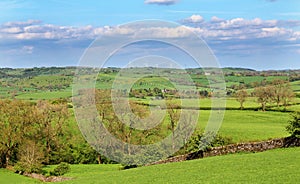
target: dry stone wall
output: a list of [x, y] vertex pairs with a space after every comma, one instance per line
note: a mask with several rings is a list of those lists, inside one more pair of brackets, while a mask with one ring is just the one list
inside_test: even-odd
[[233, 144], [225, 146], [217, 147], [210, 148], [205, 151], [199, 151], [183, 155], [176, 156], [149, 164], [147, 165], [153, 165], [167, 163], [175, 162], [179, 162], [189, 160], [198, 159], [200, 158], [214, 156], [230, 154], [241, 152], [261, 152], [272, 149], [289, 147], [300, 146], [300, 139], [298, 138], [292, 137], [288, 137], [286, 138], [282, 138], [274, 139], [266, 141], [257, 142], [243, 143]]

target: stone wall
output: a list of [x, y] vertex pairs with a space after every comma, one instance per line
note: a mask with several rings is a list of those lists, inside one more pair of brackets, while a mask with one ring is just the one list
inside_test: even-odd
[[196, 159], [213, 156], [223, 155], [241, 152], [260, 152], [273, 149], [280, 148], [291, 147], [296, 146], [300, 146], [300, 138], [288, 137], [286, 138], [282, 138], [274, 139], [266, 141], [257, 142], [243, 143], [233, 144], [225, 146], [217, 147], [210, 148], [205, 151], [199, 151], [183, 155], [176, 156], [149, 164], [147, 165], [153, 165], [166, 163], [177, 162]]

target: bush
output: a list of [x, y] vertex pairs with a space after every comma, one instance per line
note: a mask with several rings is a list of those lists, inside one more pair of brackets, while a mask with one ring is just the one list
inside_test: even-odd
[[297, 113], [292, 114], [292, 120], [290, 120], [288, 126], [287, 125], [286, 130], [290, 133], [292, 137], [295, 137], [300, 138], [300, 112], [295, 112]]
[[28, 174], [33, 173], [38, 173], [38, 174], [43, 172], [42, 169], [42, 165], [37, 163], [35, 164], [30, 164], [23, 162], [18, 162], [18, 164], [17, 162], [13, 168], [16, 174], [17, 173], [19, 174], [30, 173]]
[[53, 171], [50, 171], [50, 175], [53, 176], [61, 176], [65, 174], [71, 170], [69, 164], [64, 162], [60, 163]]
[[201, 150], [205, 150], [208, 148], [213, 147], [224, 146], [233, 143], [232, 138], [228, 137], [225, 137], [218, 134], [216, 135], [213, 134], [215, 133], [209, 132], [205, 134], [199, 131], [196, 131], [193, 135], [189, 141], [186, 146], [186, 152], [192, 152]]
[[20, 145], [18, 156], [19, 161], [17, 163], [14, 167], [15, 171], [16, 172], [21, 174], [26, 173], [41, 173], [42, 171], [42, 163], [44, 159], [44, 154], [42, 149], [41, 146], [33, 141], [29, 140], [25, 140], [21, 146]]

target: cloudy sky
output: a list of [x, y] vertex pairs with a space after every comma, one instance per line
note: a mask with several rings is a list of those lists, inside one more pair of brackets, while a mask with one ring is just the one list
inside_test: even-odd
[[[164, 35], [173, 39], [187, 39], [188, 35], [186, 29], [191, 31], [204, 40], [214, 53], [222, 67], [242, 67], [260, 70], [273, 69], [300, 69], [300, 0], [294, 0], [130, 0], [126, 1], [116, 0], [103, 1], [89, 0], [74, 0], [70, 1], [64, 0], [45, 0], [41, 1], [31, 0], [0, 0], [0, 67], [30, 67], [53, 66], [76, 66], [84, 52], [95, 39], [101, 37], [119, 35], [127, 36], [139, 32], [140, 35], [145, 34], [152, 37], [160, 37]], [[166, 57], [176, 55], [177, 51], [166, 47], [165, 45], [151, 42], [132, 45], [132, 52], [122, 52], [111, 64], [115, 66], [121, 65], [122, 57], [129, 57], [134, 59], [135, 53], [147, 50], [159, 50]], [[156, 19], [178, 23], [178, 27], [164, 27], [164, 25], [154, 28], [143, 29], [137, 26], [133, 29], [119, 26], [129, 22], [148, 19]], [[185, 57], [176, 57], [183, 59]]]

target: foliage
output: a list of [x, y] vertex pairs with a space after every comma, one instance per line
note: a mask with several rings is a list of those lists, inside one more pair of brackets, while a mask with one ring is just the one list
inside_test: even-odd
[[44, 154], [41, 146], [37, 144], [33, 141], [31, 140], [27, 140], [22, 143], [22, 145], [19, 150], [19, 160], [15, 166], [14, 167], [15, 171], [21, 173], [41, 173], [42, 171], [42, 163], [44, 159]]
[[210, 147], [222, 146], [227, 145], [233, 143], [232, 138], [228, 137], [225, 137], [219, 134], [215, 135], [211, 132], [208, 132], [205, 134], [202, 132], [198, 130], [199, 131], [195, 131], [193, 135], [187, 144], [187, 150], [185, 150], [189, 153], [190, 152], [199, 151], [199, 149], [205, 150], [206, 149]]
[[243, 105], [246, 100], [246, 99], [248, 96], [248, 94], [246, 90], [244, 89], [239, 90], [236, 94], [236, 99], [240, 104], [240, 109], [242, 109], [245, 107]]
[[254, 94], [256, 95], [258, 103], [262, 104], [261, 105], [262, 111], [265, 111], [266, 109], [267, 102], [268, 103], [272, 102], [272, 99], [274, 91], [274, 87], [272, 86], [265, 86], [263, 87], [259, 87], [255, 88]]
[[61, 176], [69, 172], [70, 172], [71, 169], [69, 164], [64, 162], [60, 163], [56, 168], [55, 167], [53, 171], [50, 171], [50, 175], [53, 176]]
[[0, 148], [1, 158], [2, 166], [12, 165], [17, 162], [19, 168], [27, 167], [21, 170], [28, 172], [33, 172], [42, 162], [48, 164], [57, 162], [61, 156], [63, 151], [67, 145], [63, 142], [67, 141], [69, 135], [66, 130], [66, 119], [68, 116], [68, 110], [64, 104], [52, 104], [45, 101], [41, 101], [36, 104], [18, 100], [7, 100], [3, 101], [0, 101], [0, 128], [1, 132], [0, 137]]
[[290, 120], [288, 126], [286, 127], [287, 131], [291, 134], [291, 136], [295, 137], [300, 138], [300, 112], [294, 112], [296, 113], [292, 114], [292, 120]]
[[0, 128], [1, 132], [0, 137], [0, 149], [2, 153], [5, 158], [4, 162], [0, 165], [6, 166], [16, 160], [11, 160], [13, 155], [17, 153], [18, 146], [32, 133], [32, 122], [34, 122], [33, 111], [34, 110], [31, 104], [27, 102], [24, 102], [16, 100], [11, 101], [5, 100], [7, 101], [0, 101]]
[[277, 105], [278, 108], [281, 103], [284, 105], [285, 108], [287, 106], [290, 101], [291, 101], [294, 96], [293, 90], [292, 89], [289, 83], [289, 82], [284, 81], [282, 80], [276, 79], [272, 82], [273, 88], [274, 86], [273, 91], [274, 89], [272, 99]]

